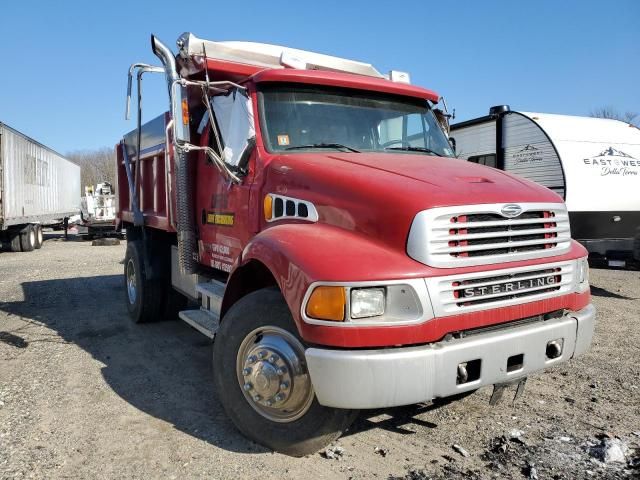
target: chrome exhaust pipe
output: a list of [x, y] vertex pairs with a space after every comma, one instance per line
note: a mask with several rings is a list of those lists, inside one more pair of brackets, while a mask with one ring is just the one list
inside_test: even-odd
[[189, 125], [183, 125], [181, 111], [182, 98], [186, 96], [186, 89], [177, 83], [180, 79], [177, 69], [175, 58], [171, 50], [153, 34], [151, 40], [152, 51], [161, 61], [165, 70], [170, 100], [172, 118], [174, 127], [173, 131], [174, 135], [173, 141], [175, 145], [176, 197], [176, 227], [177, 233], [179, 266], [181, 274], [191, 274], [196, 272], [195, 247], [196, 243], [195, 228], [192, 207], [193, 203], [192, 199], [193, 194], [188, 173], [188, 166], [187, 153], [178, 144], [189, 141]]

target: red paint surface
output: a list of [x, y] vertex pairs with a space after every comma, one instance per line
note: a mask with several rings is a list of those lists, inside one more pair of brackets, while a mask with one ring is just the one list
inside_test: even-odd
[[255, 83], [268, 82], [289, 82], [349, 88], [409, 96], [429, 100], [435, 103], [439, 101], [439, 96], [436, 92], [416, 86], [395, 82], [389, 80], [359, 75], [337, 72], [309, 70], [279, 69], [266, 69], [255, 74], [252, 79]]
[[[427, 343], [441, 339], [446, 333], [510, 321], [560, 309], [577, 310], [589, 304], [589, 293], [564, 295], [553, 299], [435, 319], [413, 326], [359, 327], [345, 328], [305, 324], [299, 317], [302, 299], [311, 282], [319, 281], [378, 281], [439, 276], [549, 263], [583, 257], [587, 252], [576, 242], [567, 254], [534, 260], [452, 269], [435, 269], [407, 257], [406, 244], [411, 222], [418, 212], [432, 207], [488, 203], [561, 202], [560, 197], [544, 187], [497, 170], [464, 161], [416, 154], [316, 152], [273, 155], [265, 150], [258, 120], [256, 126], [256, 147], [249, 164], [249, 173], [240, 185], [231, 185], [201, 153], [190, 154], [194, 191], [194, 218], [198, 226], [200, 263], [209, 267], [218, 259], [212, 245], [229, 246], [225, 268], [237, 267], [252, 261], [261, 262], [271, 271], [281, 289], [303, 338], [310, 343], [340, 347], [373, 347]], [[296, 82], [364, 89], [436, 100], [438, 95], [425, 89], [367, 77], [330, 72], [283, 70], [246, 71], [241, 64], [223, 72], [210, 72], [217, 78], [236, 78], [242, 74], [256, 74], [245, 81], [253, 100], [254, 116], [259, 118], [255, 89], [258, 82]], [[156, 154], [142, 160], [140, 193], [147, 226], [172, 231], [167, 202], [164, 156]], [[267, 193], [276, 193], [313, 202], [319, 213], [319, 223], [291, 220], [266, 223], [263, 217], [263, 199]], [[121, 150], [118, 146], [119, 220], [132, 222]], [[202, 212], [234, 213], [234, 227], [209, 225], [202, 221]], [[174, 167], [171, 157], [168, 179], [175, 194]], [[199, 138], [193, 127], [192, 136], [202, 145], [208, 144], [208, 132]], [[195, 91], [191, 108], [198, 104], [200, 93]], [[211, 62], [209, 68], [223, 68]], [[175, 195], [168, 202], [175, 206]]]

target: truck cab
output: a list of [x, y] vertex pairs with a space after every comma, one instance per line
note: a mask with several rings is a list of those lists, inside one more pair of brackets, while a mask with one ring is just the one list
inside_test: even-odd
[[393, 71], [385, 76], [366, 63], [269, 45], [240, 42], [210, 42], [186, 33], [178, 39], [178, 55], [154, 37], [151, 44], [163, 67], [134, 64], [129, 74], [159, 71], [166, 73], [170, 111], [143, 125], [138, 108], [138, 126], [117, 145], [118, 179], [118, 222], [127, 230], [128, 244], [124, 271], [129, 312], [136, 323], [178, 316], [213, 340], [213, 377], [221, 404], [240, 431], [257, 442], [289, 455], [305, 455], [323, 447], [347, 428], [359, 409], [392, 407], [465, 394], [486, 385], [523, 387], [527, 375], [574, 358], [589, 348], [596, 315], [590, 299], [586, 250], [571, 239], [567, 209], [559, 195], [537, 184], [497, 170], [457, 159], [433, 110], [440, 97], [434, 92], [408, 83], [408, 75]]

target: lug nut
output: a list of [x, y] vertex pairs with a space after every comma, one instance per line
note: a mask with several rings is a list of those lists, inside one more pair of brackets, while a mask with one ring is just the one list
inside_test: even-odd
[[275, 400], [278, 402], [282, 402], [280, 401], [284, 400], [284, 395], [282, 394], [278, 394], [275, 396]]
[[248, 368], [244, 368], [242, 373], [243, 373], [244, 376], [246, 376], [250, 374], [251, 374], [252, 370], [250, 367], [246, 367]]
[[273, 405], [273, 401], [271, 400], [267, 400], [266, 403], [267, 406], [271, 407]]
[[255, 355], [251, 355], [248, 359], [248, 362], [251, 363], [255, 363], [258, 359]]
[[270, 364], [271, 363], [274, 363], [278, 360], [277, 356], [273, 355], [271, 355], [268, 360]]
[[259, 402], [260, 401], [262, 397], [259, 395], [255, 395], [253, 398], [253, 399], [255, 402]]
[[248, 391], [252, 389], [253, 388], [251, 383], [246, 383], [243, 385], [243, 389], [246, 391]]
[[278, 368], [277, 372], [279, 375], [283, 375], [287, 373], [285, 369], [281, 367], [279, 368]]
[[285, 381], [280, 383], [280, 389], [285, 390], [289, 388], [289, 383]]
[[264, 359], [266, 356], [266, 352], [264, 351], [260, 351], [258, 355], [260, 359]]

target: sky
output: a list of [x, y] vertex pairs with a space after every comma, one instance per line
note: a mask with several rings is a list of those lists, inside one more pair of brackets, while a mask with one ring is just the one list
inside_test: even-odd
[[[148, 46], [151, 32], [175, 49], [176, 38], [185, 30], [210, 40], [241, 40], [278, 44], [372, 63], [379, 71], [398, 70], [410, 72], [412, 83], [431, 89], [444, 96], [450, 109], [455, 108], [457, 122], [485, 115], [491, 105], [509, 104], [512, 109], [586, 116], [597, 107], [610, 106], [620, 111], [640, 112], [640, 0], [515, 2], [511, 1], [346, 1], [286, 2], [278, 0], [241, 2], [134, 0], [52, 1], [12, 0], [3, 2], [0, 17], [0, 120], [62, 153], [114, 146], [124, 133], [134, 128], [134, 120], [124, 121], [126, 73], [130, 64], [138, 61], [159, 64]], [[149, 120], [168, 108], [165, 84], [160, 75], [144, 76], [144, 116]]]

